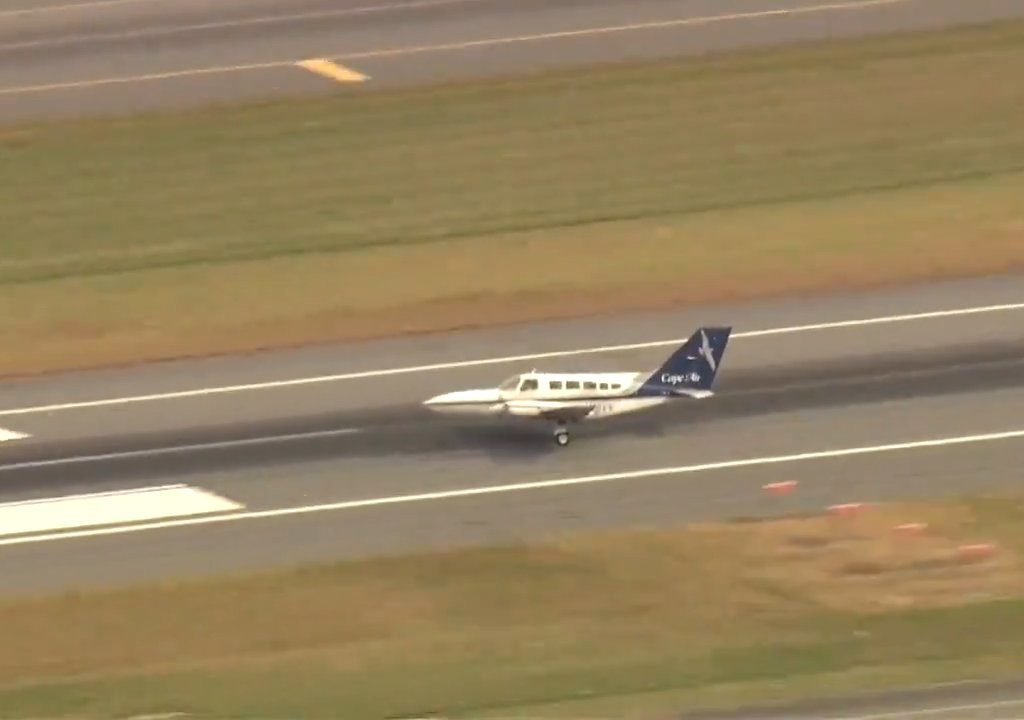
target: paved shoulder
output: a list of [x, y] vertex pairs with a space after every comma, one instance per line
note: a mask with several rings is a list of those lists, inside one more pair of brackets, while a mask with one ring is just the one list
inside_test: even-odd
[[1024, 717], [1024, 678], [1001, 682], [979, 681], [959, 682], [920, 688], [802, 703], [797, 705], [752, 707], [743, 710], [723, 712], [683, 714], [679, 720], [922, 720], [1006, 720]]

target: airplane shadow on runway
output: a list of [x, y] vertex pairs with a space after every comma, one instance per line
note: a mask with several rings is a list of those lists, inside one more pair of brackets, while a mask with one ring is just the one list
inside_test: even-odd
[[[716, 397], [699, 401], [680, 401], [638, 413], [572, 425], [572, 444], [562, 449], [552, 441], [550, 423], [511, 418], [460, 419], [440, 417], [417, 405], [338, 413], [236, 427], [195, 428], [187, 434], [106, 438], [78, 446], [60, 446], [61, 457], [102, 456], [104, 460], [71, 466], [47, 462], [53, 451], [37, 450], [38, 456], [10, 457], [9, 462], [37, 461], [38, 467], [3, 469], [4, 483], [66, 482], [72, 474], [77, 482], [108, 481], [118, 477], [160, 477], [361, 459], [420, 458], [443, 461], [474, 455], [500, 464], [529, 464], [635, 438], [667, 438], [683, 447], [694, 430], [726, 420], [748, 419], [766, 423], [771, 416], [905, 399], [1024, 387], [1024, 347], [988, 349], [989, 358], [964, 362], [947, 351], [941, 357], [918, 359], [900, 366], [890, 363], [840, 374], [832, 370], [813, 376], [804, 371], [797, 377], [786, 377], [777, 373], [722, 378]], [[150, 448], [183, 448], [188, 452], [149, 452]], [[354, 434], [337, 434], [339, 428], [359, 428]], [[205, 444], [189, 450], [191, 443]]]
[[991, 357], [980, 362], [958, 363], [956, 357], [930, 358], [899, 366], [858, 368], [845, 375], [759, 378], [751, 375], [735, 382], [722, 381], [716, 397], [707, 400], [675, 402], [635, 414], [569, 426], [574, 439], [568, 448], [558, 448], [551, 439], [551, 423], [519, 419], [494, 419], [458, 422], [442, 421], [422, 415], [401, 430], [390, 428], [371, 429], [368, 435], [353, 439], [355, 454], [368, 455], [471, 453], [483, 454], [496, 462], [517, 463], [540, 461], [554, 454], [585, 450], [587, 445], [631, 438], [678, 438], [682, 444], [694, 428], [729, 419], [766, 418], [775, 414], [803, 412], [897, 400], [957, 394], [1024, 386], [1024, 359], [1017, 344], [1010, 353], [1006, 348], [990, 348]]

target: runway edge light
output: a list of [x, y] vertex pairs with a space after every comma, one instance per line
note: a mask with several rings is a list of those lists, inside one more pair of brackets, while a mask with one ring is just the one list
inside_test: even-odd
[[762, 489], [766, 492], [773, 495], [784, 495], [792, 493], [796, 488], [798, 484], [797, 481], [784, 481], [771, 483], [763, 485]]

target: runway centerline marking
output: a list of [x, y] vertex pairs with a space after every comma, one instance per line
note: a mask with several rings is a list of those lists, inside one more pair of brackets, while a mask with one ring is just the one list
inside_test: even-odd
[[177, 484], [161, 486], [0, 503], [0, 536], [19, 535], [92, 526], [111, 525], [209, 513], [220, 513], [242, 509], [243, 505], [202, 489]]
[[296, 63], [297, 66], [340, 83], [360, 83], [369, 80], [369, 76], [339, 64], [327, 59], [311, 59]]
[[167, 455], [203, 450], [211, 450], [267, 444], [297, 440], [344, 436], [362, 432], [358, 427], [338, 429], [214, 442], [171, 446], [91, 455], [73, 456], [48, 460], [30, 461], [0, 465], [0, 472], [78, 464], [110, 460], [116, 460]]
[[0, 546], [82, 538], [165, 529], [283, 517], [384, 506], [448, 500], [460, 498], [595, 484], [635, 479], [687, 474], [817, 460], [1019, 439], [1024, 439], [1024, 429], [1010, 431], [881, 445], [846, 448], [688, 465], [497, 485], [355, 500], [190, 518], [69, 532], [51, 533], [0, 539]]
[[[685, 342], [687, 338], [674, 339], [487, 358], [343, 373], [320, 376], [168, 392], [134, 396], [42, 405], [0, 410], [0, 417], [36, 414], [46, 412], [71, 410], [252, 391], [275, 389], [315, 384], [490, 365], [505, 364], [524, 361], [676, 346]], [[825, 330], [877, 325], [1001, 312], [1024, 310], [1024, 302], [877, 317], [864, 319], [829, 322], [740, 332], [733, 332], [731, 339], [754, 338]]]
[[0, 427], [0, 443], [13, 441], [23, 439], [30, 437], [28, 434], [7, 429]]
[[[518, 43], [533, 42], [703, 25], [714, 23], [865, 9], [874, 7], [917, 2], [917, 0], [851, 0], [812, 6], [674, 19], [515, 36], [481, 39], [433, 45], [388, 48], [351, 53], [327, 54], [321, 56], [334, 60], [382, 58], [438, 52], [445, 52]], [[195, 68], [153, 73], [0, 88], [0, 95], [22, 94], [161, 80], [186, 77], [281, 68], [296, 65], [303, 58], [213, 67]]]

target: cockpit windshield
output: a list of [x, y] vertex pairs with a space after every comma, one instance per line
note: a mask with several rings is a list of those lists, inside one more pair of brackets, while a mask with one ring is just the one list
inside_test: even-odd
[[507, 379], [500, 384], [499, 389], [502, 391], [511, 391], [517, 389], [519, 385], [521, 376], [517, 375]]

